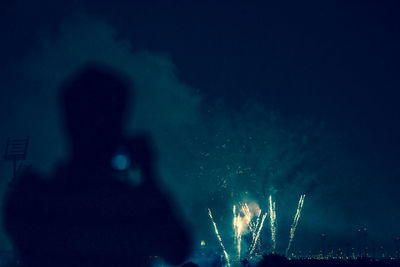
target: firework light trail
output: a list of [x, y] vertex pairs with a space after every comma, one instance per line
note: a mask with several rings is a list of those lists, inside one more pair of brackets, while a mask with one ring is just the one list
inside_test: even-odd
[[235, 241], [236, 243], [237, 236], [237, 232], [236, 228], [237, 224], [236, 207], [236, 205], [233, 205], [233, 224], [235, 237]]
[[261, 230], [263, 227], [264, 221], [267, 215], [267, 211], [263, 216], [261, 220], [260, 226], [255, 237], [255, 239], [253, 243], [252, 247], [249, 253], [250, 256], [254, 251], [258, 240], [260, 235]]
[[300, 217], [301, 212], [304, 202], [305, 194], [304, 194], [300, 196], [300, 197], [297, 209], [292, 226], [291, 225], [289, 240], [288, 246], [286, 250], [286, 254], [287, 256], [290, 249], [291, 245], [291, 244], [294, 238], [295, 231]]
[[252, 218], [252, 215], [249, 208], [247, 204], [246, 203], [242, 205], [242, 210], [244, 214], [245, 223], [249, 228], [252, 233], [254, 230], [253, 226], [251, 222]]
[[255, 225], [254, 230], [252, 233], [252, 242], [254, 242], [256, 235], [256, 231], [259, 225], [261, 212], [262, 212], [261, 209], [258, 212], [258, 213]]
[[227, 265], [230, 267], [231, 266], [230, 263], [229, 257], [224, 246], [221, 238], [218, 231], [216, 224], [214, 220], [210, 209], [208, 209], [208, 213], [211, 220], [213, 224], [216, 235], [223, 250], [225, 257], [227, 261]]
[[241, 237], [243, 225], [242, 226], [242, 221], [240, 216], [240, 212], [237, 213], [236, 210], [236, 205], [234, 205], [233, 208], [233, 217], [234, 217], [233, 221], [233, 225], [235, 236], [235, 241], [237, 248], [237, 252], [239, 260], [240, 259], [241, 247]]
[[[258, 228], [260, 221], [260, 217], [262, 212], [260, 208], [257, 218], [256, 223], [255, 230]], [[259, 240], [261, 239], [258, 239], [256, 244], [254, 245], [257, 245], [257, 249], [260, 249], [261, 244], [260, 244]], [[256, 230], [255, 232], [254, 230], [252, 242], [254, 242], [256, 235]]]
[[272, 202], [272, 197], [270, 194], [269, 199], [269, 203], [270, 221], [271, 235], [272, 249], [272, 253], [276, 252], [275, 251], [276, 245], [276, 217], [275, 202]]
[[237, 244], [237, 248], [238, 258], [240, 261], [241, 251], [241, 243], [242, 237], [243, 225], [242, 221], [239, 221], [237, 229], [238, 231]]
[[[239, 212], [236, 212], [236, 207], [234, 204], [233, 209], [233, 217], [234, 215], [233, 225], [235, 236], [235, 241], [237, 246], [237, 250], [238, 258], [240, 261], [241, 251], [241, 246], [242, 236], [246, 229], [249, 228], [251, 232], [255, 231], [252, 224], [251, 223], [252, 215], [249, 208], [247, 204], [245, 203], [246, 204], [241, 204], [241, 208]], [[241, 216], [243, 213], [243, 217]]]

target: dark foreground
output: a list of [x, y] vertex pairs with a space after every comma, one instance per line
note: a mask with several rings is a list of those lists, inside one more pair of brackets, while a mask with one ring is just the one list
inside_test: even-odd
[[300, 267], [302, 266], [307, 267], [312, 267], [321, 266], [325, 267], [334, 266], [347, 266], [351, 267], [366, 266], [385, 266], [383, 267], [400, 266], [400, 259], [385, 259], [381, 260], [369, 259], [344, 260], [328, 259], [295, 259], [289, 260], [283, 256], [275, 255], [265, 255], [261, 261], [256, 265], [259, 267], [287, 266]]
[[[240, 264], [231, 262], [231, 266], [265, 267], [283, 267], [287, 266], [292, 267], [315, 267], [319, 266], [328, 267], [332, 266], [359, 267], [363, 266], [380, 267], [400, 267], [400, 259], [382, 259], [378, 260], [372, 259], [341, 260], [331, 259], [292, 259], [290, 260], [283, 256], [269, 254], [271, 255], [264, 255], [261, 260], [257, 264], [244, 261]], [[0, 267], [14, 267], [19, 266], [13, 262], [12, 254], [0, 251]], [[218, 267], [225, 265], [222, 263], [217, 264], [215, 262], [209, 266]], [[196, 263], [191, 262], [184, 266], [194, 267], [198, 265]], [[204, 263], [200, 266], [205, 266]]]

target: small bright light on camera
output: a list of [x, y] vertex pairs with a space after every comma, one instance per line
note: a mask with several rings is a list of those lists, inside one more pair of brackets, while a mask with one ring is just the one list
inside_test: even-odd
[[113, 168], [119, 171], [123, 171], [128, 169], [130, 165], [131, 161], [127, 154], [118, 153], [120, 154], [117, 154], [112, 157], [111, 164]]

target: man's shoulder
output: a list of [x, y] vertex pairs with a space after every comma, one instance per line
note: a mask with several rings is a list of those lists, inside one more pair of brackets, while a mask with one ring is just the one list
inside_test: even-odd
[[9, 186], [9, 192], [10, 194], [15, 193], [22, 193], [27, 194], [25, 193], [33, 192], [37, 187], [41, 187], [45, 186], [46, 182], [46, 179], [35, 170], [34, 170], [30, 168], [30, 169], [25, 170], [17, 176], [17, 178], [10, 183]]
[[4, 211], [6, 228], [9, 230], [15, 226], [19, 230], [18, 225], [22, 225], [34, 219], [33, 213], [37, 214], [43, 202], [40, 196], [44, 190], [43, 189], [46, 185], [46, 180], [34, 170], [27, 170], [20, 174], [14, 182], [9, 187], [5, 197], [5, 202], [3, 207]]

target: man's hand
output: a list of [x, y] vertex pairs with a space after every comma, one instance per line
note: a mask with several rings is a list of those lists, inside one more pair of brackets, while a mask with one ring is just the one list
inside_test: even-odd
[[153, 143], [150, 136], [145, 134], [141, 134], [133, 137], [129, 140], [127, 145], [131, 156], [132, 163], [138, 167], [144, 176], [145, 179], [153, 179], [153, 173], [154, 171], [156, 158]]

